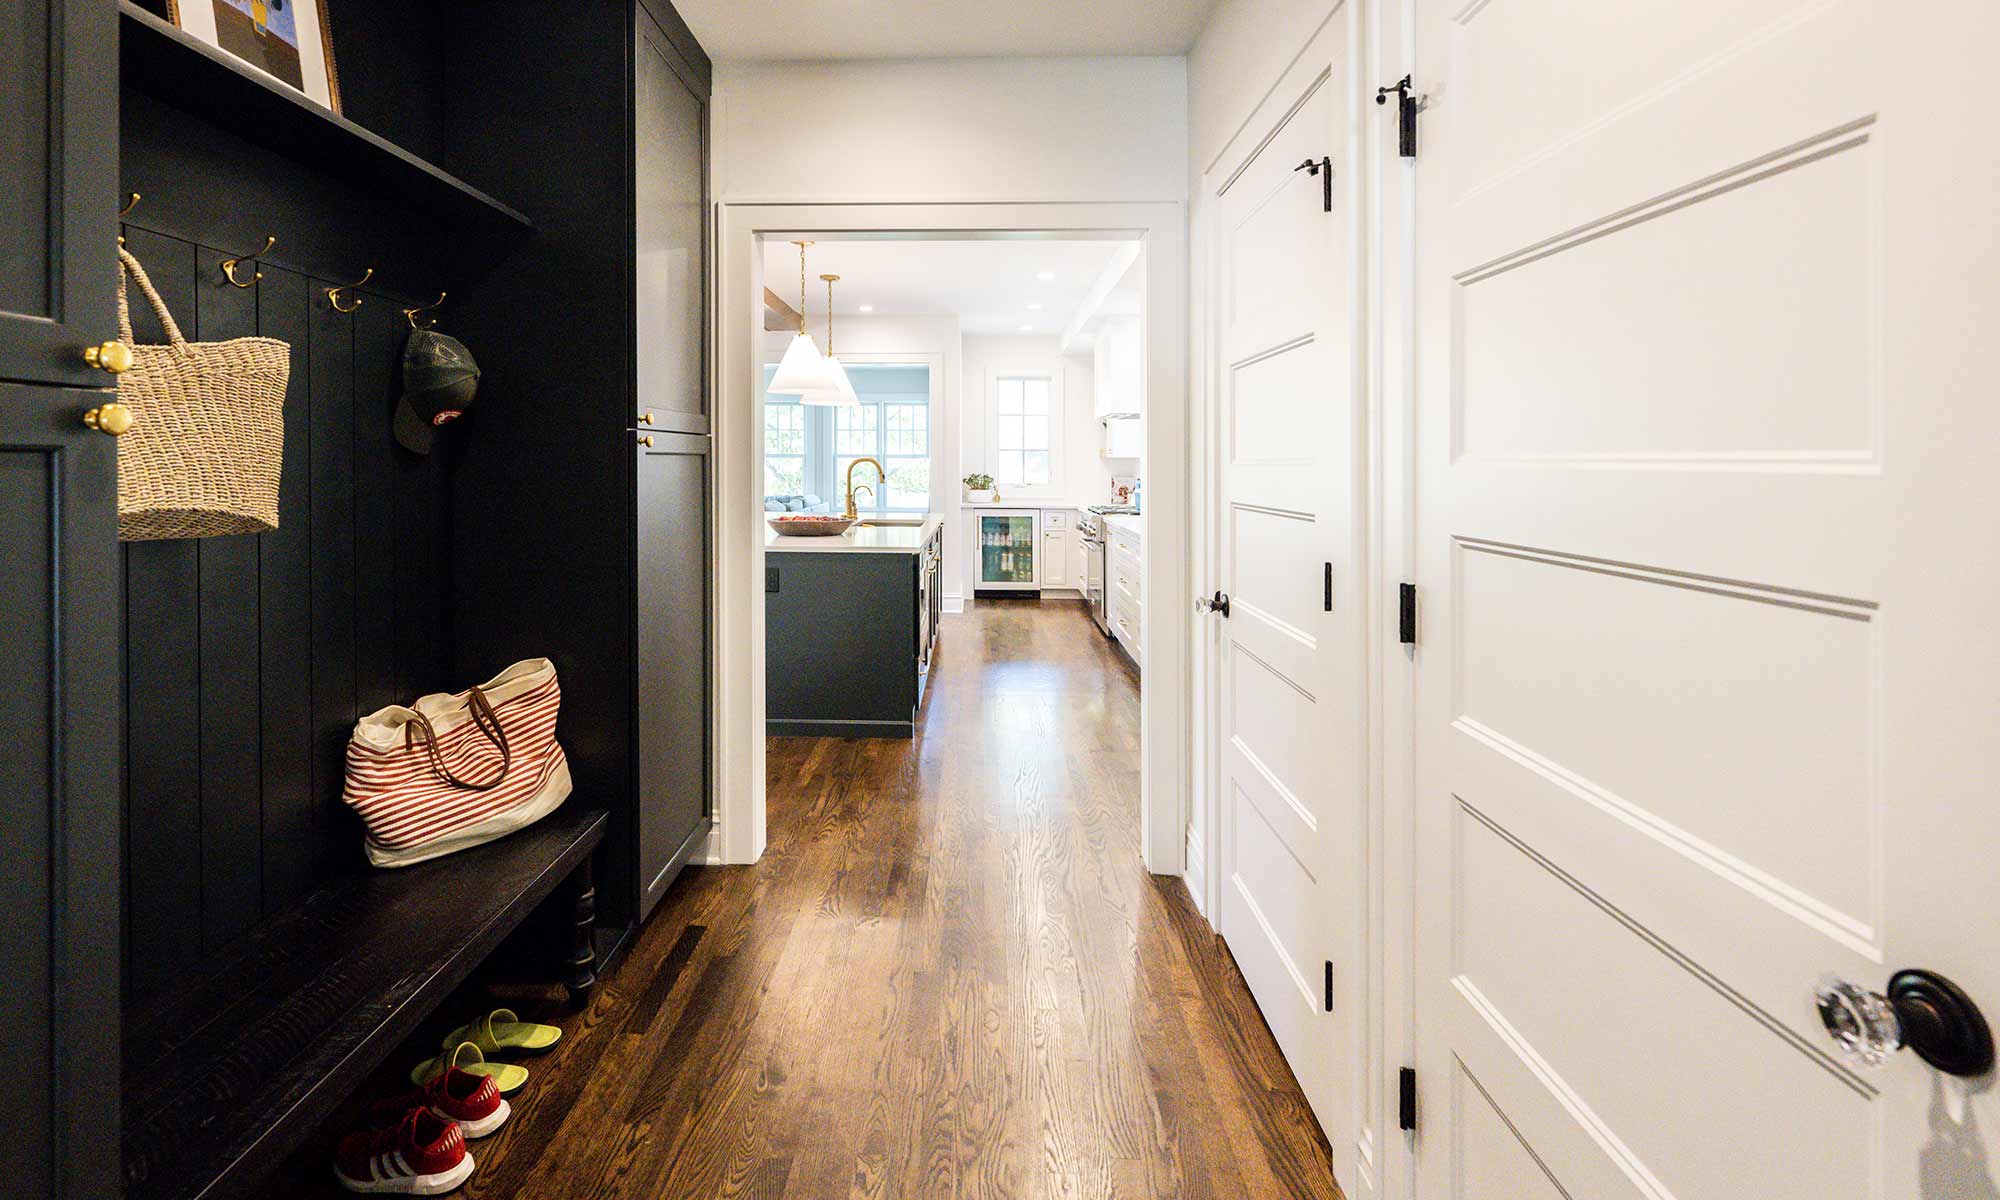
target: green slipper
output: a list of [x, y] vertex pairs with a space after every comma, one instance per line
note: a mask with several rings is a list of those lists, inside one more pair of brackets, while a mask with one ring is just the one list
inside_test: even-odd
[[555, 1045], [562, 1035], [560, 1027], [520, 1021], [514, 1011], [504, 1008], [494, 1010], [485, 1017], [454, 1030], [443, 1039], [441, 1048], [451, 1048], [462, 1042], [470, 1042], [488, 1055], [509, 1051], [544, 1051]]
[[503, 1097], [516, 1092], [528, 1081], [529, 1073], [525, 1068], [511, 1064], [486, 1061], [478, 1046], [469, 1041], [460, 1043], [447, 1055], [441, 1054], [418, 1065], [410, 1074], [412, 1083], [422, 1088], [452, 1066], [470, 1074], [491, 1077]]

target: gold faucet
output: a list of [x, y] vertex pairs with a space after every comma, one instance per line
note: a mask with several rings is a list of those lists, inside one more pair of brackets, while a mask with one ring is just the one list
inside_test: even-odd
[[[856, 488], [853, 481], [854, 468], [864, 463], [872, 465], [876, 468], [878, 475], [878, 486], [886, 485], [886, 472], [881, 463], [872, 457], [860, 457], [852, 462], [846, 472], [846, 491], [845, 516], [849, 521], [857, 521], [859, 516], [855, 501]], [[863, 484], [861, 490], [867, 491], [872, 498], [875, 494], [872, 489]]]

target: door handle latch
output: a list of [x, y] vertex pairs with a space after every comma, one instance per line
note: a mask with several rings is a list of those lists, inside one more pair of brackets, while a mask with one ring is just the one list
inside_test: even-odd
[[1199, 597], [1195, 599], [1195, 608], [1197, 612], [1218, 613], [1226, 619], [1230, 614], [1230, 600], [1227, 594], [1218, 589], [1211, 598]]

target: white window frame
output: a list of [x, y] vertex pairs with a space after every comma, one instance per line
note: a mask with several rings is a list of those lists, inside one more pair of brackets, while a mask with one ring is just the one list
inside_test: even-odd
[[[946, 501], [959, 493], [955, 481], [941, 481], [941, 472], [950, 470], [943, 447], [944, 433], [943, 355], [923, 352], [840, 353], [839, 357], [846, 364], [926, 366], [929, 393], [928, 436], [931, 473], [929, 504], [927, 510], [857, 507], [864, 516], [909, 517], [925, 512], [942, 512]], [[804, 455], [803, 493], [820, 496], [836, 514], [844, 509], [846, 491], [837, 465], [841, 456], [836, 445], [824, 463], [809, 452]], [[835, 443], [835, 408], [828, 406], [803, 406], [809, 448], [816, 439]], [[779, 361], [775, 353], [766, 354], [761, 370], [768, 370]], [[864, 476], [857, 481], [877, 490], [876, 482]], [[762, 425], [759, 421], [760, 459], [762, 450]]]
[[[983, 399], [985, 462], [978, 465], [965, 463], [968, 472], [975, 470], [992, 474], [1003, 500], [1061, 498], [1065, 493], [1067, 448], [1066, 444], [1067, 420], [1064, 364], [1058, 355], [1053, 361], [1041, 360], [1030, 363], [999, 361], [988, 365]], [[1031, 486], [1016, 484], [1010, 486], [995, 473], [998, 463], [998, 384], [1002, 379], [1047, 379], [1049, 386], [1050, 471], [1048, 484]]]

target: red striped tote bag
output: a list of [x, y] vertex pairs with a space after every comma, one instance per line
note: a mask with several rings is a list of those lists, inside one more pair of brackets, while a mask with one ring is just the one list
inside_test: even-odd
[[553, 664], [545, 658], [516, 663], [488, 682], [462, 693], [426, 695], [410, 706], [391, 705], [358, 721], [348, 746], [344, 800], [363, 818], [367, 858], [378, 867], [405, 866], [490, 841], [533, 823], [557, 808], [572, 789], [568, 767], [555, 733], [561, 693]]

